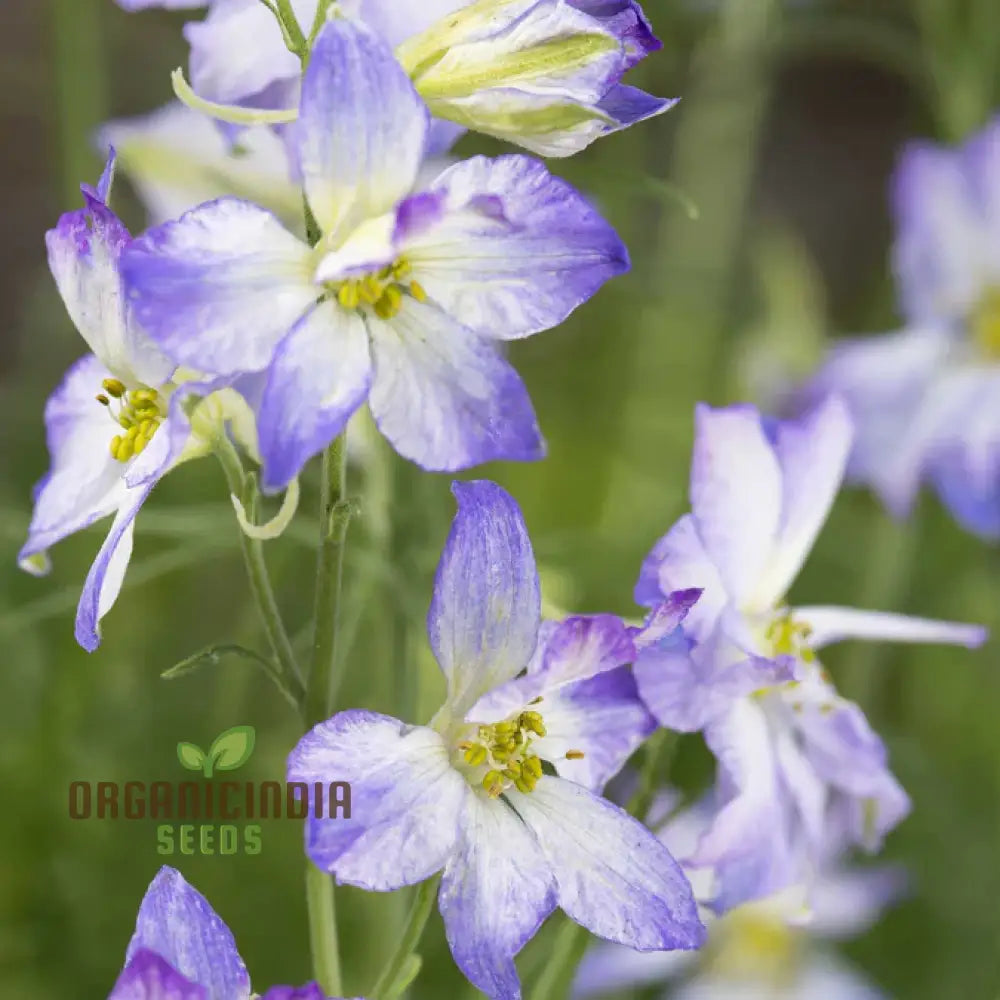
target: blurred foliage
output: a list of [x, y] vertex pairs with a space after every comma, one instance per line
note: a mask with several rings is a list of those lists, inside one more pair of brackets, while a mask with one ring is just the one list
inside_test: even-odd
[[[529, 384], [550, 449], [542, 464], [481, 470], [510, 488], [525, 508], [550, 602], [573, 610], [635, 612], [630, 592], [645, 551], [684, 509], [694, 403], [758, 394], [767, 403], [782, 377], [807, 371], [828, 335], [890, 328], [896, 321], [888, 265], [887, 181], [901, 141], [914, 135], [956, 138], [984, 122], [997, 100], [1000, 7], [995, 0], [851, 0], [828, 2], [652, 0], [646, 4], [666, 50], [639, 68], [637, 82], [653, 92], [685, 96], [676, 111], [552, 166], [591, 194], [630, 244], [635, 268], [557, 330], [516, 345], [513, 357]], [[0, 713], [0, 995], [9, 999], [106, 995], [121, 965], [138, 901], [159, 864], [152, 822], [70, 821], [66, 800], [70, 780], [177, 779], [176, 742], [206, 744], [227, 726], [253, 724], [259, 745], [241, 778], [279, 778], [298, 729], [289, 709], [258, 671], [236, 660], [167, 683], [161, 671], [213, 641], [265, 648], [248, 596], [221, 471], [208, 460], [171, 474], [140, 519], [133, 564], [99, 652], [89, 657], [72, 642], [73, 609], [103, 526], [61, 544], [48, 580], [20, 575], [13, 564], [29, 518], [30, 485], [45, 471], [42, 401], [82, 348], [45, 269], [42, 234], [100, 167], [89, 138], [102, 119], [151, 110], [168, 96], [168, 71], [185, 60], [179, 16], [158, 12], [129, 17], [108, 0], [6, 1], [1, 63], [5, 209], [0, 412], [6, 451], [0, 491], [0, 639], [6, 654]], [[914, 872], [914, 895], [848, 952], [889, 994], [909, 1000], [995, 997], [1000, 989], [1000, 681], [995, 640], [977, 655], [949, 649], [836, 648], [828, 665], [888, 740], [897, 772], [914, 799], [914, 813], [891, 838], [886, 853]], [[446, 477], [423, 475], [378, 446], [366, 470], [353, 469], [351, 487], [365, 498], [349, 549], [345, 625], [352, 639], [341, 703], [429, 717], [442, 691], [422, 630], [433, 570], [453, 509]], [[963, 534], [930, 497], [907, 526], [895, 527], [867, 494], [843, 495], [793, 596], [984, 622], [1000, 631], [1000, 553]], [[232, 926], [258, 988], [308, 977], [300, 831], [296, 823], [270, 822], [260, 856], [172, 858]], [[405, 911], [405, 900], [338, 890], [349, 995], [370, 985]], [[300, 521], [282, 542], [268, 545], [275, 583], [292, 629], [308, 644], [315, 484], [307, 481]], [[436, 916], [425, 941], [425, 971], [413, 996], [475, 996], [450, 965]], [[678, 758], [678, 781], [691, 785], [711, 774], [704, 750], [689, 739]], [[526, 974], [544, 962], [556, 920], [523, 955]], [[135, 200], [122, 211], [139, 228], [142, 214]], [[461, 152], [498, 147], [466, 138]]]

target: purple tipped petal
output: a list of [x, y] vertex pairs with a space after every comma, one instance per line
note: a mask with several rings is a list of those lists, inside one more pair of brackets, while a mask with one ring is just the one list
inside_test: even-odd
[[809, 625], [812, 630], [809, 641], [812, 647], [818, 649], [835, 642], [853, 638], [913, 643], [934, 643], [964, 646], [971, 649], [979, 648], [989, 636], [989, 630], [982, 626], [933, 620], [894, 614], [828, 606], [796, 608], [795, 615], [797, 620]]
[[134, 935], [129, 944], [126, 957], [128, 961], [145, 950], [155, 952], [177, 970], [206, 989], [206, 1000], [248, 1000], [250, 993], [249, 976], [236, 948], [232, 933], [201, 893], [188, 884], [179, 872], [164, 866], [152, 882], [140, 906]]
[[429, 641], [448, 683], [448, 701], [456, 715], [462, 716], [484, 692], [490, 691], [525, 668], [536, 645], [540, 620], [540, 594], [534, 555], [520, 509], [512, 497], [496, 484], [485, 481], [452, 484], [458, 507], [438, 568], [428, 618]]
[[304, 81], [299, 119], [294, 128], [294, 142], [309, 204], [324, 234], [342, 233], [362, 220], [387, 212], [411, 190], [424, 155], [429, 119], [428, 111], [387, 43], [360, 22], [337, 17], [325, 24], [314, 44]]
[[327, 995], [314, 981], [301, 987], [281, 986], [271, 987], [260, 1000], [328, 1000]]
[[556, 906], [556, 888], [554, 878], [530, 830], [503, 800], [490, 801], [478, 792], [465, 797], [457, 847], [444, 872], [439, 893], [439, 904], [449, 944], [456, 963], [471, 983], [494, 1000], [520, 1000], [520, 984], [513, 959]]
[[132, 551], [134, 519], [155, 485], [155, 481], [126, 490], [108, 535], [88, 573], [78, 606], [75, 625], [76, 640], [87, 652], [94, 652], [100, 644], [100, 622], [116, 601], [121, 588]]
[[648, 55], [661, 49], [662, 43], [654, 34], [652, 28], [641, 7], [635, 0], [571, 0], [574, 7], [601, 21], [605, 27], [621, 40], [625, 48], [626, 60], [623, 69], [627, 71]]
[[425, 880], [445, 866], [458, 834], [457, 820], [470, 787], [450, 763], [448, 750], [439, 734], [429, 728], [408, 726], [393, 718], [365, 711], [346, 711], [315, 727], [297, 745], [288, 758], [288, 780], [307, 783], [343, 781], [351, 783], [350, 818], [318, 818], [311, 814], [306, 825], [306, 852], [317, 866], [335, 876], [338, 882], [376, 891], [390, 891]]
[[522, 337], [556, 326], [611, 278], [628, 270], [628, 253], [613, 229], [572, 186], [550, 174], [543, 164], [528, 157], [510, 154], [493, 160], [478, 156], [449, 168], [435, 182], [435, 190], [447, 196], [444, 214], [402, 240], [401, 249], [413, 264], [415, 276], [434, 301], [466, 325], [484, 336], [504, 340]]
[[271, 213], [236, 198], [224, 198], [195, 208], [177, 220], [152, 229], [131, 244], [122, 259], [122, 272], [138, 321], [175, 360], [196, 369], [225, 375], [265, 369], [277, 345], [321, 294], [311, 283], [311, 249], [289, 233]]
[[[696, 410], [696, 434], [691, 473], [691, 504], [699, 536], [706, 552], [718, 571], [729, 595], [738, 602], [750, 598], [774, 546], [780, 523], [782, 492], [781, 471], [756, 409], [742, 405], [714, 410], [700, 403]], [[706, 586], [702, 580], [675, 581], [674, 586]]]
[[197, 984], [181, 974], [158, 954], [151, 950], [141, 949], [134, 954], [117, 980], [108, 1000], [214, 1000], [202, 985]]
[[656, 605], [647, 617], [643, 626], [635, 631], [635, 639], [637, 646], [644, 647], [674, 638], [681, 625], [687, 618], [692, 608], [697, 604], [703, 593], [700, 588], [690, 588], [670, 592], [664, 600]]
[[407, 300], [399, 314], [387, 323], [369, 319], [376, 375], [369, 403], [378, 427], [400, 454], [430, 471], [460, 471], [492, 460], [533, 461], [544, 456], [544, 447], [528, 394], [519, 376], [497, 349], [434, 305]]
[[578, 785], [559, 778], [543, 777], [531, 794], [508, 792], [512, 804], [535, 834], [557, 880], [559, 905], [569, 916], [596, 935], [642, 951], [698, 948], [706, 939], [691, 888], [682, 871], [661, 842], [626, 813]]
[[327, 302], [315, 308], [295, 326], [279, 346], [269, 372], [258, 417], [261, 453], [263, 460], [262, 488], [267, 492], [281, 489], [297, 476], [307, 461], [324, 448], [342, 431], [350, 417], [367, 396], [372, 376], [368, 339], [363, 321], [357, 314], [345, 312], [335, 304]]
[[679, 102], [680, 98], [658, 98], [634, 87], [623, 85], [617, 85], [610, 90], [597, 105], [597, 109], [614, 120], [614, 126], [605, 126], [606, 133], [622, 130], [636, 124], [669, 111]]

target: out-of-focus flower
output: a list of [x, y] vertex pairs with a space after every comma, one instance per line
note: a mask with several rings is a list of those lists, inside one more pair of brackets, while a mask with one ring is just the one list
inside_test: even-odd
[[[670, 980], [676, 983], [668, 996], [685, 1000], [878, 1000], [883, 994], [825, 946], [825, 942], [844, 940], [864, 933], [905, 890], [905, 874], [895, 866], [862, 869], [831, 862], [809, 887], [794, 887], [765, 900], [740, 906], [718, 919], [708, 918], [709, 941], [700, 953], [640, 953], [604, 943], [592, 948], [580, 965], [573, 993], [574, 1000], [582, 1000], [625, 989], [647, 987]], [[680, 857], [694, 849], [711, 817], [704, 803], [676, 815], [658, 834], [671, 852]], [[690, 872], [695, 889], [711, 879], [710, 870]]]
[[851, 442], [851, 426], [844, 404], [832, 397], [797, 421], [767, 421], [752, 407], [698, 408], [690, 490], [691, 510], [657, 543], [642, 569], [635, 597], [640, 604], [652, 605], [677, 588], [695, 586], [704, 590], [685, 623], [688, 643], [672, 639], [643, 648], [634, 667], [640, 693], [661, 725], [681, 731], [702, 731], [718, 761], [718, 813], [689, 862], [715, 868], [719, 910], [767, 896], [800, 879], [803, 868], [825, 856], [828, 838], [873, 849], [909, 809], [908, 799], [887, 767], [886, 749], [857, 706], [838, 696], [815, 654], [825, 646], [848, 637], [980, 646], [988, 633], [980, 627], [828, 606], [788, 608], [784, 598], [824, 522], [841, 481]]
[[610, 278], [628, 269], [627, 253], [613, 229], [574, 189], [528, 157], [475, 158], [446, 169], [427, 190], [410, 196], [423, 157], [428, 111], [384, 42], [361, 23], [335, 18], [320, 31], [305, 79], [295, 147], [308, 201], [323, 236], [315, 248], [289, 234], [271, 214], [251, 203], [230, 198], [208, 203], [136, 240], [123, 257], [123, 272], [138, 319], [171, 358], [222, 375], [267, 371], [258, 414], [265, 489], [281, 488], [336, 435], [366, 398], [379, 428], [400, 454], [431, 470], [453, 471], [494, 459], [533, 460], [545, 452], [525, 386], [501, 353], [500, 342], [554, 327]]
[[[455, 483], [458, 511], [439, 566], [428, 621], [431, 645], [447, 681], [447, 700], [428, 726], [414, 726], [366, 711], [343, 711], [307, 734], [289, 756], [289, 781], [349, 780], [352, 790], [352, 818], [307, 821], [306, 850], [314, 863], [342, 883], [385, 892], [422, 881], [443, 869], [439, 903], [454, 961], [472, 983], [493, 998], [521, 997], [514, 957], [557, 906], [598, 936], [644, 951], [699, 947], [704, 935], [690, 887], [666, 848], [638, 822], [591, 790], [617, 770], [651, 726], [622, 667], [635, 657], [631, 630], [609, 615], [540, 627], [540, 598], [534, 557], [519, 508], [510, 496], [491, 482]], [[679, 625], [696, 594], [676, 597], [658, 615], [661, 629]], [[542, 772], [545, 759], [558, 776]]]
[[[135, 932], [127, 948], [125, 966], [107, 1000], [249, 1000], [253, 995], [249, 977], [230, 930], [204, 897], [188, 883], [178, 871], [164, 866], [151, 883], [139, 908]], [[314, 982], [301, 987], [274, 986], [260, 1000], [326, 1000], [326, 996]]]
[[113, 150], [97, 188], [83, 187], [85, 208], [64, 215], [46, 237], [49, 265], [69, 315], [93, 353], [75, 362], [46, 404], [45, 419], [51, 468], [34, 491], [34, 509], [27, 540], [18, 557], [21, 567], [38, 575], [49, 570], [47, 550], [60, 540], [113, 513], [114, 523], [85, 581], [76, 619], [76, 641], [91, 652], [100, 644], [99, 623], [118, 596], [132, 551], [133, 520], [160, 477], [179, 463], [206, 453], [229, 419], [239, 439], [254, 451], [253, 417], [241, 397], [228, 387], [232, 379], [201, 380], [192, 372], [179, 372], [137, 325], [121, 291], [120, 256], [131, 240], [128, 231], [107, 205], [115, 161]]
[[858, 431], [848, 470], [853, 480], [870, 484], [896, 516], [908, 514], [921, 482], [931, 483], [962, 527], [983, 537], [1000, 539], [1000, 121], [999, 117], [963, 146], [953, 150], [919, 142], [906, 149], [894, 179], [894, 206], [897, 224], [895, 266], [906, 327], [901, 332], [840, 342], [806, 392], [813, 396], [836, 391], [850, 404]]

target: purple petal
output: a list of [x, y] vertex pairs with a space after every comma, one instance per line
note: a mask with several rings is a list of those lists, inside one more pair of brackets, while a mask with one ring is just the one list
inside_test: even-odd
[[[765, 434], [758, 411], [754, 407], [742, 405], [717, 410], [700, 403], [696, 410], [696, 433], [691, 474], [691, 504], [701, 542], [732, 598], [741, 603], [750, 597], [773, 549], [779, 527], [782, 493], [781, 471], [775, 454]], [[675, 582], [674, 586], [706, 586], [701, 580]]]
[[456, 850], [445, 870], [439, 893], [439, 904], [449, 944], [456, 963], [471, 983], [494, 1000], [520, 1000], [521, 992], [514, 958], [556, 906], [556, 882], [530, 830], [503, 800], [490, 801], [478, 793], [467, 795], [459, 821], [460, 832]]
[[239, 199], [225, 198], [196, 207], [178, 220], [152, 229], [132, 243], [122, 257], [122, 273], [139, 322], [175, 360], [198, 370], [222, 374], [258, 371], [266, 367], [279, 342], [321, 294], [311, 281], [312, 253], [309, 247], [290, 234], [271, 213]]
[[413, 300], [405, 302], [401, 312], [388, 323], [369, 318], [375, 369], [370, 405], [378, 427], [399, 453], [429, 471], [460, 471], [492, 460], [533, 461], [544, 456], [544, 447], [527, 391], [516, 372], [494, 347], [436, 307]]
[[558, 883], [558, 904], [570, 917], [600, 937], [643, 951], [699, 948], [706, 936], [688, 880], [662, 843], [625, 812], [570, 781], [543, 776], [532, 793], [507, 792], [512, 804], [534, 833]]
[[299, 167], [311, 210], [325, 235], [345, 232], [363, 220], [388, 212], [413, 187], [424, 153], [429, 120], [428, 111], [387, 43], [360, 22], [338, 17], [326, 23], [314, 44], [303, 84], [300, 115], [293, 132]]
[[614, 120], [615, 126], [604, 126], [604, 134], [622, 130], [636, 124], [669, 111], [679, 102], [680, 98], [657, 98], [637, 88], [624, 85], [617, 85], [608, 92], [597, 105], [597, 109]]
[[853, 870], [839, 868], [820, 876], [810, 893], [810, 905], [813, 915], [809, 925], [810, 931], [823, 938], [842, 939], [854, 937], [869, 930], [878, 920], [886, 908], [901, 900], [907, 893], [909, 879], [905, 868], [897, 865], [882, 865], [878, 867]]
[[571, 0], [574, 7], [597, 19], [609, 30], [623, 42], [626, 54], [625, 70], [630, 69], [648, 55], [662, 49], [662, 42], [654, 35], [652, 28], [641, 7], [635, 0]]
[[117, 600], [132, 552], [134, 519], [155, 485], [156, 480], [125, 491], [108, 535], [88, 573], [78, 606], [75, 625], [75, 639], [87, 652], [94, 652], [100, 644], [100, 622]]
[[261, 455], [263, 459], [262, 487], [266, 492], [282, 489], [299, 473], [310, 458], [321, 451], [342, 431], [350, 417], [367, 397], [372, 375], [368, 338], [363, 321], [356, 313], [348, 313], [328, 301], [316, 307], [297, 324], [279, 346], [270, 369], [258, 416]]
[[482, 694], [510, 679], [526, 667], [536, 644], [540, 620], [540, 594], [534, 555], [520, 509], [512, 497], [497, 485], [486, 480], [452, 484], [458, 507], [438, 568], [428, 618], [428, 632], [431, 646], [448, 683], [448, 701], [455, 715], [460, 718]]
[[689, 588], [671, 592], [666, 595], [666, 599], [656, 605], [647, 616], [643, 626], [634, 633], [637, 646], [644, 647], [674, 638], [678, 630], [704, 592], [698, 588]]
[[315, 982], [311, 982], [299, 988], [288, 986], [273, 986], [264, 994], [261, 1000], [327, 1000], [327, 995]]
[[812, 628], [809, 643], [815, 649], [846, 639], [884, 640], [897, 642], [960, 645], [972, 649], [979, 648], [989, 636], [989, 630], [982, 626], [926, 619], [902, 615], [828, 606], [812, 606], [795, 609], [795, 619]]
[[136, 952], [118, 978], [108, 1000], [214, 1000], [202, 985], [198, 985], [182, 975], [158, 954], [151, 950], [141, 949]]
[[136, 930], [128, 946], [126, 960], [130, 960], [144, 950], [155, 952], [186, 977], [205, 988], [208, 1000], [247, 1000], [250, 993], [249, 977], [230, 930], [204, 897], [188, 883], [178, 871], [168, 867], [162, 867], [143, 898], [137, 917]]
[[311, 814], [306, 825], [306, 853], [319, 868], [334, 875], [338, 882], [376, 891], [390, 891], [425, 880], [443, 867], [453, 850], [458, 832], [458, 820], [469, 787], [449, 761], [449, 751], [439, 734], [429, 728], [408, 726], [393, 718], [365, 711], [346, 711], [313, 728], [297, 745], [288, 758], [288, 781], [312, 783], [349, 782], [351, 787], [350, 818], [317, 818]]
[[115, 0], [118, 6], [129, 12], [133, 12], [147, 9], [158, 8], [171, 10], [192, 9], [206, 6], [205, 0]]
[[438, 220], [403, 239], [400, 248], [414, 267], [414, 276], [441, 307], [484, 336], [505, 340], [524, 337], [558, 325], [575, 309], [594, 295], [607, 280], [628, 270], [628, 252], [613, 229], [572, 186], [550, 174], [543, 164], [526, 156], [512, 155], [491, 159], [476, 157], [449, 168], [435, 182], [433, 189], [446, 197], [446, 208]]

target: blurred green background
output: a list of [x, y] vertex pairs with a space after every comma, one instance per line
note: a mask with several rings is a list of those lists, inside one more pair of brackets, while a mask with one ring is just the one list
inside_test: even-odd
[[[773, 0], [651, 0], [645, 6], [666, 46], [638, 70], [635, 81], [651, 91], [685, 97], [675, 111], [552, 167], [591, 193], [631, 247], [635, 268], [556, 330], [515, 346], [514, 359], [531, 388], [550, 454], [543, 464], [482, 470], [511, 489], [526, 511], [549, 600], [570, 610], [635, 613], [630, 591], [646, 550], [684, 509], [694, 402], [769, 398], [784, 379], [809, 372], [829, 336], [892, 328], [897, 321], [888, 262], [887, 184], [901, 142], [918, 135], [955, 140], [983, 124], [999, 98], [1000, 7], [995, 0], [872, 0], [781, 4]], [[46, 470], [42, 404], [68, 364], [83, 352], [45, 267], [43, 234], [100, 169], [91, 134], [107, 118], [142, 113], [168, 100], [168, 71], [186, 60], [178, 14], [126, 15], [109, 0], [3, 0], [0, 57], [4, 231], [0, 244], [0, 423], [2, 427], [0, 638], [5, 660], [0, 700], [0, 997], [104, 997], [119, 971], [139, 899], [160, 863], [152, 822], [71, 822], [66, 813], [70, 780], [178, 780], [177, 741], [207, 744], [222, 728], [249, 723], [258, 729], [258, 751], [239, 777], [280, 778], [297, 721], [260, 673], [236, 661], [169, 683], [159, 673], [209, 642], [230, 641], [265, 649], [250, 602], [221, 471], [211, 460], [184, 467], [161, 485], [139, 521], [132, 567], [98, 653], [89, 656], [74, 645], [71, 622], [83, 577], [104, 533], [103, 525], [59, 546], [50, 578], [34, 580], [14, 568], [30, 513], [29, 487]], [[915, 894], [847, 952], [890, 994], [908, 1000], [993, 1000], [1000, 992], [1000, 683], [996, 639], [981, 651], [838, 646], [827, 661], [844, 693], [859, 700], [889, 744], [896, 771], [914, 799], [914, 813], [891, 838], [886, 855], [911, 867]], [[419, 721], [427, 719], [442, 691], [422, 632], [432, 574], [453, 510], [446, 477], [423, 475], [378, 447], [366, 467], [352, 470], [352, 490], [364, 498], [348, 554], [344, 624], [352, 640], [340, 704], [392, 711], [417, 701]], [[792, 597], [984, 622], [1000, 630], [1000, 552], [962, 533], [929, 496], [906, 527], [892, 524], [868, 494], [848, 491], [841, 499]], [[173, 858], [233, 927], [257, 988], [309, 978], [299, 829], [296, 823], [269, 823], [261, 856]], [[369, 986], [389, 947], [405, 901], [338, 892], [349, 996]], [[267, 550], [289, 625], [308, 645], [316, 488], [312, 474], [295, 529]], [[473, 995], [450, 964], [436, 915], [426, 938], [427, 971], [414, 996]], [[709, 775], [706, 753], [691, 739], [681, 749], [678, 780], [693, 784]], [[143, 226], [142, 208], [121, 186], [116, 204], [135, 229]], [[549, 926], [524, 954], [525, 970], [545, 959]], [[498, 149], [485, 141], [465, 139], [459, 152]]]

